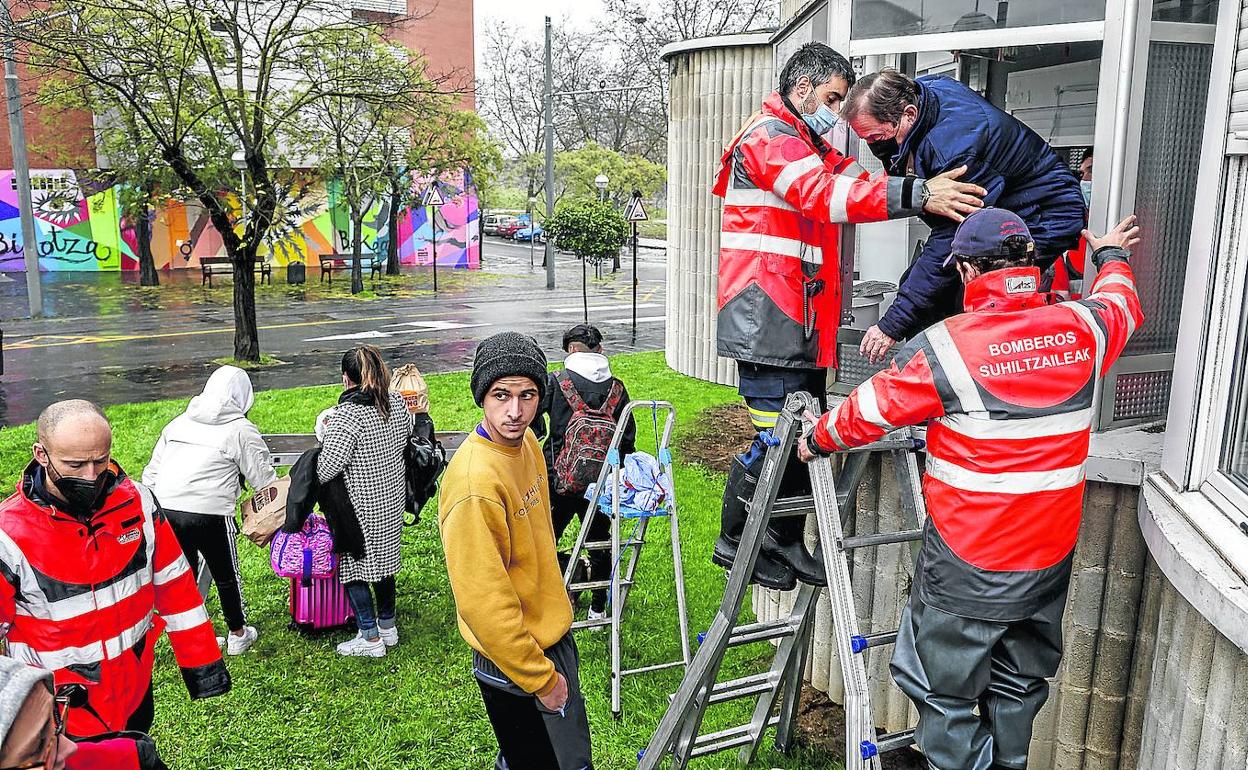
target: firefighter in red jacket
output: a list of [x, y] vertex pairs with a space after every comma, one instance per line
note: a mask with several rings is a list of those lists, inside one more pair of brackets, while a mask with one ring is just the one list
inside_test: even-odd
[[914, 739], [937, 770], [1025, 769], [1034, 718], [1048, 697], [1047, 677], [1055, 676], [1062, 653], [1061, 624], [1080, 519], [1091, 424], [1102, 379], [1143, 319], [1126, 250], [1139, 240], [1132, 216], [1102, 239], [1085, 232], [1098, 273], [1086, 299], [1064, 303], [1037, 291], [1041, 273], [1031, 263], [1035, 248], [1025, 223], [1011, 212], [989, 207], [967, 218], [955, 235], [952, 252], [965, 287], [964, 313], [933, 325], [904, 345], [889, 368], [860, 385], [798, 444], [801, 459], [870, 443], [897, 427], [928, 423], [924, 489], [928, 513], [910, 601], [903, 615], [890, 666], [895, 680], [916, 705], [921, 718]]
[[7, 656], [53, 672], [56, 686], [81, 685], [85, 695], [68, 707], [67, 734], [76, 739], [126, 731], [148, 732], [153, 720], [152, 681], [154, 647], [165, 630], [193, 700], [227, 693], [232, 685], [192, 573], [171, 529], [150, 491], [129, 479], [111, 457], [111, 428], [99, 408], [90, 402], [77, 400], [52, 404], [39, 417], [33, 462], [24, 471], [17, 492], [0, 504], [0, 620], [6, 633]]
[[[966, 169], [957, 169], [930, 180], [880, 175], [873, 179], [852, 159], [831, 148], [824, 137], [835, 127], [836, 113], [855, 76], [847, 60], [826, 45], [812, 42], [795, 51], [781, 72], [778, 91], [771, 94], [726, 148], [713, 192], [724, 199], [718, 282], [718, 353], [738, 362], [739, 387], [758, 435], [747, 452], [732, 463], [723, 500], [721, 532], [714, 546], [713, 562], [729, 568], [734, 560], [746, 516], [744, 500], [751, 498], [765, 452], [765, 440], [788, 393], [804, 390], [821, 395], [826, 391], [826, 370], [835, 363], [836, 336], [841, 314], [840, 225], [912, 216], [922, 211], [959, 220], [982, 205], [983, 188], [955, 181]], [[821, 586], [824, 572], [800, 542], [803, 523], [790, 517], [770, 526], [753, 575], [756, 582], [769, 588], [792, 589], [796, 578]], [[805, 473], [787, 473], [784, 493], [791, 496], [806, 491]]]

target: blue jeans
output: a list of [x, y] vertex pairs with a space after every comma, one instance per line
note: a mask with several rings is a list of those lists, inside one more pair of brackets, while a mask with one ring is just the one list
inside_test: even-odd
[[[379, 638], [378, 626], [391, 629], [395, 624], [396, 586], [395, 577], [388, 577], [372, 584], [362, 581], [353, 581], [345, 584], [348, 599], [354, 612], [357, 626], [362, 636], [371, 641]], [[376, 593], [376, 604], [374, 607], [373, 593]]]

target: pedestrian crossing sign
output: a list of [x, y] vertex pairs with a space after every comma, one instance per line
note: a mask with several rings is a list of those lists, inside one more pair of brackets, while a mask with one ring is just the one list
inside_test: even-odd
[[423, 203], [424, 206], [440, 206], [445, 204], [445, 200], [442, 195], [437, 185], [431, 185], [425, 193]]
[[648, 216], [644, 208], [640, 197], [634, 197], [630, 199], [625, 215], [626, 221], [633, 222], [648, 221]]

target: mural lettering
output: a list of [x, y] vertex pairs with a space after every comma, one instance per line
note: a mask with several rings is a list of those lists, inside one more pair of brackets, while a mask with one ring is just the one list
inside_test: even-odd
[[[32, 170], [32, 195], [41, 270], [138, 270], [137, 236], [130, 222], [122, 222], [115, 189], [85, 189], [74, 170]], [[348, 209], [337, 184], [305, 174], [279, 190], [279, 202], [272, 226], [261, 251], [267, 260], [280, 267], [294, 261], [311, 263], [321, 254], [350, 252], [352, 231]], [[199, 205], [170, 200], [151, 217], [152, 251], [158, 269], [197, 268], [201, 257], [226, 256], [222, 240]], [[447, 202], [437, 213], [437, 258], [440, 266], [475, 268], [479, 266], [478, 205], [465, 173], [438, 180]], [[24, 252], [14, 174], [10, 171], [0, 171], [0, 271], [24, 271]], [[429, 264], [432, 253], [428, 209], [420, 206], [398, 213], [399, 260], [403, 264]], [[388, 201], [373, 206], [364, 216], [361, 237], [364, 251], [385, 254], [390, 213]], [[413, 189], [425, 189], [431, 180], [413, 176]]]

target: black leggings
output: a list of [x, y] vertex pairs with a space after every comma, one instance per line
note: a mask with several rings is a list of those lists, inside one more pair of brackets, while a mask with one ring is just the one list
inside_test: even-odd
[[165, 513], [185, 554], [193, 574], [197, 575], [201, 555], [206, 563], [215, 583], [226, 624], [231, 631], [241, 631], [246, 624], [236, 543], [237, 527], [234, 517], [166, 510]]

